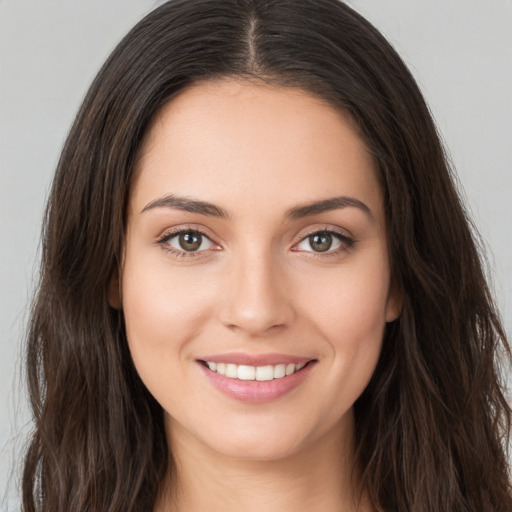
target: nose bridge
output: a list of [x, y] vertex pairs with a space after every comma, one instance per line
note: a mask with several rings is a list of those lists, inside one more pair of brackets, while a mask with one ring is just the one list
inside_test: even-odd
[[233, 255], [233, 265], [223, 303], [222, 314], [222, 321], [226, 326], [242, 330], [252, 335], [261, 334], [274, 327], [285, 326], [292, 320], [293, 310], [287, 293], [286, 278], [280, 267], [280, 260], [274, 256], [270, 246], [263, 246], [254, 241], [246, 244]]

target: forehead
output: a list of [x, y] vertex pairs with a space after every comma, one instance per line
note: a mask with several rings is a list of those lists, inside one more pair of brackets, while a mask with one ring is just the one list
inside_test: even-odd
[[168, 193], [197, 196], [228, 205], [237, 197], [243, 197], [247, 206], [253, 203], [261, 208], [263, 198], [269, 205], [278, 200], [285, 209], [299, 202], [312, 201], [336, 195], [364, 195], [367, 201], [380, 202], [380, 193], [375, 162], [348, 117], [344, 113], [309, 93], [299, 89], [276, 87], [251, 82], [225, 79], [219, 81], [195, 84], [182, 92], [161, 109], [152, 122], [139, 155], [132, 190], [131, 204], [137, 209], [158, 196]]

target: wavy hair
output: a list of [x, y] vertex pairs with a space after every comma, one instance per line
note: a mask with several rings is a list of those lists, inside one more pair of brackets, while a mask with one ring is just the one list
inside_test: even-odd
[[357, 463], [364, 487], [377, 512], [511, 512], [512, 499], [507, 460], [511, 411], [504, 396], [498, 355], [509, 355], [508, 344], [486, 282], [477, 236], [466, 214], [430, 113], [411, 75], [393, 48], [371, 24], [339, 0], [169, 0], [140, 21], [118, 45], [98, 74], [84, 100], [63, 149], [48, 202], [43, 227], [41, 271], [27, 338], [27, 377], [35, 425], [24, 461], [23, 512], [146, 512], [153, 507], [163, 476], [174, 468], [164, 432], [162, 409], [139, 380], [128, 350], [122, 314], [108, 306], [108, 284], [119, 265], [123, 249], [127, 203], [136, 156], [150, 121], [163, 105], [190, 84], [225, 77], [262, 80], [273, 85], [302, 88], [350, 116], [377, 162], [384, 195], [393, 278], [404, 294], [401, 318], [387, 326], [381, 357], [370, 384], [355, 404]]

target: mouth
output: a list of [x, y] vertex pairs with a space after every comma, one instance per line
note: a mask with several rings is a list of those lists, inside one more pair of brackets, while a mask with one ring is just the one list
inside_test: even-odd
[[239, 401], [254, 404], [269, 402], [289, 394], [297, 388], [306, 380], [319, 361], [315, 359], [311, 359], [295, 357], [278, 357], [274, 356], [258, 357], [241, 357], [235, 354], [225, 356], [212, 356], [197, 361], [202, 372], [213, 387], [229, 398]]

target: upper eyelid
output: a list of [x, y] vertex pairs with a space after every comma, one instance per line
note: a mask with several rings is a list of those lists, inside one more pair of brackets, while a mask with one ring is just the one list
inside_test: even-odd
[[202, 235], [209, 239], [214, 243], [218, 243], [215, 236], [212, 236], [206, 228], [200, 227], [192, 224], [190, 225], [181, 226], [173, 228], [168, 228], [162, 231], [157, 237], [157, 242], [174, 237], [182, 233], [191, 232], [197, 233]]
[[322, 227], [317, 227], [309, 229], [305, 232], [302, 232], [299, 237], [299, 242], [314, 234], [321, 233], [329, 233], [333, 234], [338, 235], [343, 238], [348, 239], [354, 240], [354, 236], [349, 232], [345, 229], [337, 227], [326, 225]]

